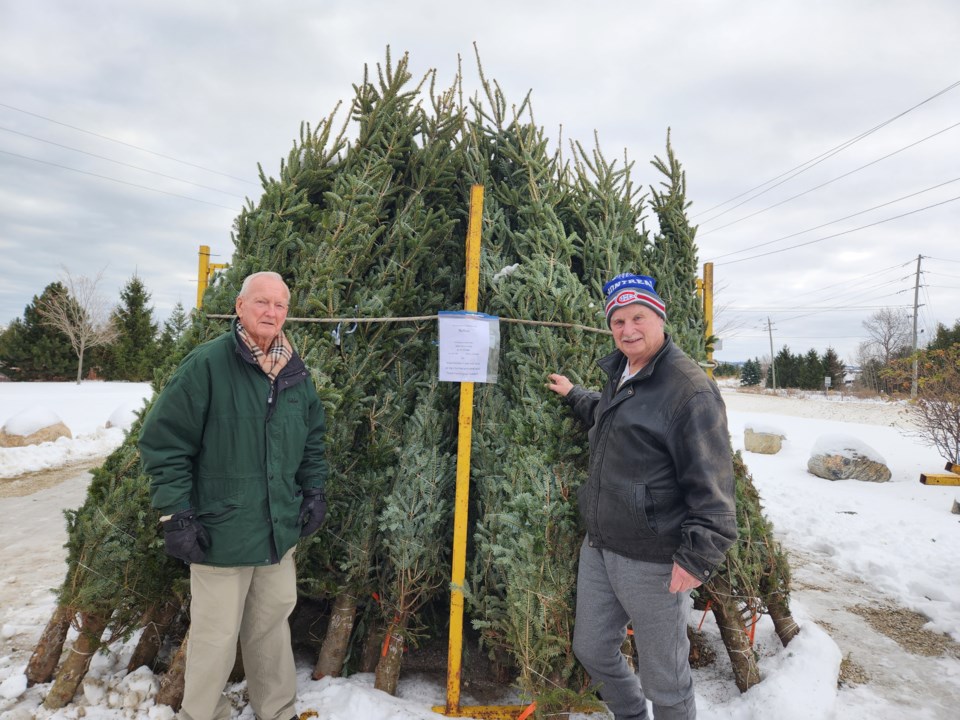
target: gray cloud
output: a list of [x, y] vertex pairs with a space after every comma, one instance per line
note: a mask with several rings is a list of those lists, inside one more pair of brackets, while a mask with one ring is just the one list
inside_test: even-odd
[[[0, 35], [0, 226], [0, 324], [11, 320], [66, 267], [73, 273], [91, 275], [106, 267], [102, 290], [113, 297], [135, 272], [143, 278], [161, 320], [179, 300], [189, 307], [195, 299], [197, 248], [204, 243], [224, 262], [232, 251], [229, 232], [245, 197], [258, 198], [257, 163], [274, 175], [305, 121], [314, 122], [351, 97], [365, 65], [381, 64], [388, 44], [395, 59], [408, 50], [415, 75], [436, 67], [440, 84], [451, 81], [460, 55], [468, 94], [479, 92], [473, 42], [478, 44], [485, 73], [499, 82], [511, 103], [533, 90], [535, 117], [550, 135], [593, 145], [594, 130], [607, 157], [621, 157], [625, 148], [643, 185], [660, 182], [648, 160], [664, 153], [667, 127], [687, 177], [701, 260], [715, 260], [721, 322], [741, 328], [724, 338], [723, 360], [768, 354], [767, 315], [775, 323], [775, 349], [786, 343], [796, 352], [831, 345], [850, 360], [864, 333], [860, 324], [877, 306], [910, 305], [917, 254], [925, 255], [920, 325], [932, 334], [937, 321], [952, 325], [960, 312], [960, 253], [955, 249], [958, 183], [737, 256], [726, 254], [800, 232], [960, 176], [955, 160], [960, 150], [959, 128], [747, 219], [739, 219], [843, 175], [960, 121], [960, 87], [930, 102], [790, 181], [720, 216], [712, 208], [871, 129], [955, 82], [960, 15], [951, 0], [913, 2], [695, 2], [675, 3], [489, 2], [473, 10], [453, 3], [174, 1], [146, 4], [94, 1], [7, 4]], [[135, 170], [50, 144], [58, 143], [193, 183]], [[856, 232], [840, 233], [939, 202], [947, 204]], [[834, 238], [744, 262], [730, 261], [836, 234]]]

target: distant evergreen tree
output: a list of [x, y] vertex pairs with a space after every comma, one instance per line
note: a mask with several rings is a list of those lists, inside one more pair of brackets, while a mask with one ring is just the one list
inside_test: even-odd
[[787, 346], [783, 346], [774, 358], [773, 365], [768, 369], [766, 386], [769, 388], [773, 387], [773, 373], [774, 369], [776, 373], [776, 386], [778, 389], [794, 387], [798, 387], [798, 375], [796, 358], [792, 354]]
[[158, 344], [158, 352], [161, 357], [169, 356], [183, 337], [190, 325], [190, 319], [181, 302], [177, 302], [170, 316], [164, 323]]
[[835, 351], [832, 347], [828, 347], [823, 356], [821, 362], [824, 372], [824, 376], [829, 376], [831, 379], [831, 389], [837, 389], [842, 388], [844, 384], [845, 370], [843, 363]]
[[957, 320], [951, 329], [941, 323], [937, 324], [936, 330], [934, 338], [927, 347], [928, 350], [948, 350], [954, 345], [960, 343], [960, 320]]
[[826, 374], [823, 364], [819, 355], [814, 349], [810, 349], [803, 357], [798, 356], [799, 374], [799, 382], [798, 386], [802, 389], [818, 390], [824, 388], [824, 378]]
[[100, 359], [102, 363], [100, 373], [105, 379], [128, 381], [148, 381], [152, 379], [158, 356], [158, 327], [153, 318], [153, 309], [148, 306], [150, 296], [140, 278], [134, 274], [121, 291], [121, 304], [116, 307], [112, 315], [112, 321], [118, 332], [117, 340], [105, 347]]
[[76, 357], [69, 341], [60, 331], [45, 322], [37, 310], [37, 304], [53, 296], [64, 297], [67, 293], [66, 287], [59, 281], [49, 285], [25, 307], [23, 319], [15, 319], [3, 334], [0, 344], [0, 371], [13, 380], [26, 381], [61, 381], [69, 379], [76, 371]]
[[727, 362], [718, 362], [713, 373], [715, 378], [726, 377], [732, 377], [739, 378], [742, 371], [742, 366]]
[[745, 362], [741, 369], [740, 378], [740, 386], [756, 386], [760, 384], [761, 380], [761, 367], [759, 359], [752, 359]]

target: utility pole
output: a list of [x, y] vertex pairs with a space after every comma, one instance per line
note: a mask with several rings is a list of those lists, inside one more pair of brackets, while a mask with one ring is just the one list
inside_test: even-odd
[[917, 356], [918, 348], [918, 297], [922, 255], [918, 255], [916, 273], [913, 312], [912, 348], [913, 352], [912, 371], [911, 398], [915, 400], [918, 390], [918, 360]]
[[776, 381], [775, 362], [773, 347], [772, 332], [772, 324], [768, 315], [768, 329], [770, 345], [771, 369], [772, 381], [774, 393], [776, 391], [777, 385]]

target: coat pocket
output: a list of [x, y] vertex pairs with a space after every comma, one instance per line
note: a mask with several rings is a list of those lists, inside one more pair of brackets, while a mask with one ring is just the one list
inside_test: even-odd
[[651, 499], [645, 485], [635, 484], [622, 490], [606, 490], [600, 493], [597, 516], [600, 533], [604, 541], [616, 546], [627, 546], [637, 541], [656, 537], [656, 523]]

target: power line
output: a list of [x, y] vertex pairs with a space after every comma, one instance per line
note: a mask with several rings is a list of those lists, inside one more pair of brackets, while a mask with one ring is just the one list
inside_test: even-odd
[[888, 307], [912, 307], [912, 305], [861, 305], [857, 306], [845, 305], [838, 306], [788, 306], [766, 307], [746, 307], [728, 306], [728, 309], [740, 312], [751, 312], [772, 313], [805, 310], [828, 311], [841, 311], [871, 309], [878, 309]]
[[230, 178], [247, 184], [256, 185], [255, 182], [211, 169], [191, 162], [180, 159], [94, 132], [49, 118], [38, 114], [0, 102], [0, 106], [18, 112], [55, 124], [105, 140], [129, 147], [158, 157], [208, 172]]
[[242, 196], [226, 191], [148, 169], [104, 156], [88, 152], [83, 150], [33, 136], [16, 130], [0, 126], [0, 130], [65, 149], [143, 172], [149, 173], [157, 176], [191, 185], [202, 189], [209, 190], [234, 197], [244, 199]]
[[933, 271], [923, 271], [926, 273], [932, 275], [960, 280], [960, 276], [942, 273], [940, 273]]
[[700, 233], [700, 237], [726, 228], [785, 204], [829, 185], [911, 148], [959, 126], [960, 122], [958, 122], [911, 144], [905, 146], [863, 165], [785, 199], [744, 216], [724, 225]]
[[789, 234], [776, 239], [750, 246], [714, 257], [713, 261], [776, 243], [844, 221], [922, 194], [945, 186], [960, 181], [960, 177], [958, 177], [895, 199], [825, 223], [800, 231]]
[[[960, 81], [956, 81], [928, 98], [885, 121], [864, 132], [777, 176], [699, 213], [701, 215], [721, 207], [788, 175], [782, 182], [767, 189], [764, 193], [787, 181], [861, 140], [942, 95], [960, 86]], [[725, 213], [722, 213], [705, 221], [709, 222]], [[753, 197], [757, 197], [763, 193], [759, 193]]]
[[203, 200], [134, 183], [102, 175], [39, 159], [26, 156], [0, 149], [0, 153], [27, 160], [55, 167], [121, 184], [167, 195], [232, 211], [236, 211], [236, 208], [221, 205]]
[[960, 195], [952, 198], [920, 208], [874, 222], [813, 240], [784, 248], [721, 263], [715, 263], [716, 266], [733, 264], [747, 261], [775, 254], [821, 242], [830, 239], [853, 233], [862, 230], [925, 211], [955, 201], [960, 200]]

